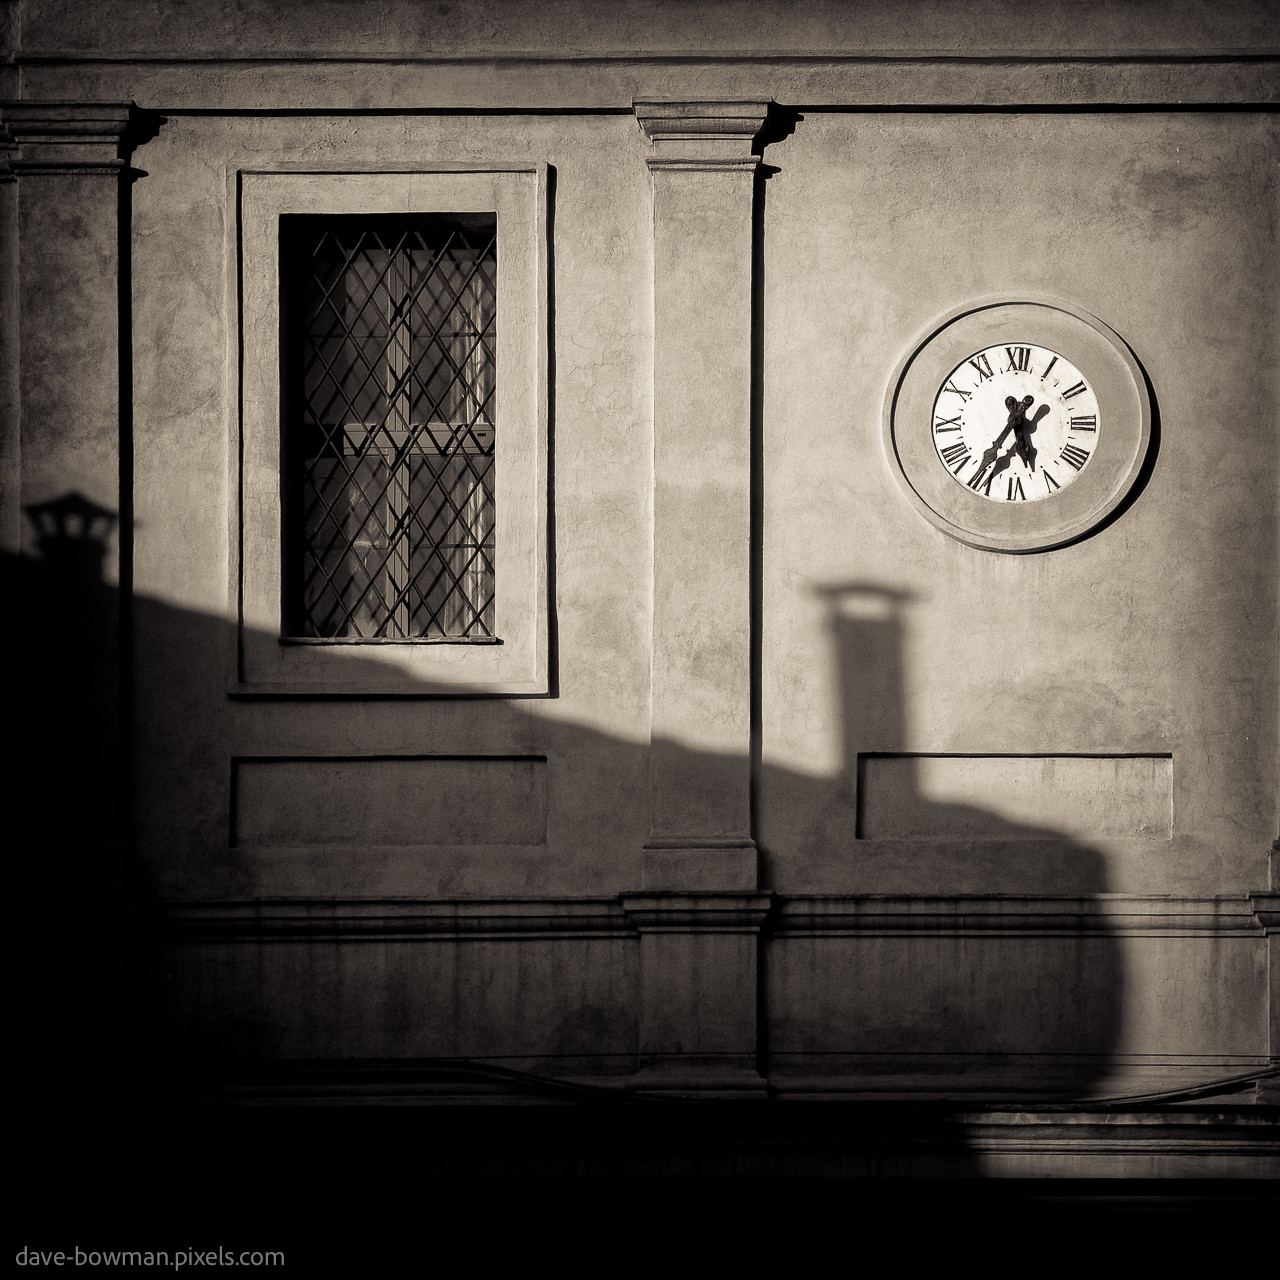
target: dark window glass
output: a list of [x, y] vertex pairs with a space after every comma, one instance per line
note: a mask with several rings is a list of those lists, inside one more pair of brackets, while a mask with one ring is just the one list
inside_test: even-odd
[[481, 640], [494, 638], [494, 411], [496, 335], [496, 221], [494, 215], [287, 216], [281, 218], [283, 394], [284, 612], [286, 633], [306, 637]]

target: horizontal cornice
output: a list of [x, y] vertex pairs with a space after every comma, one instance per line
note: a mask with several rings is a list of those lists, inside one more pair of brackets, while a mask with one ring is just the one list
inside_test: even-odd
[[[1280, 102], [1280, 50], [1071, 55], [793, 52], [530, 52], [419, 54], [392, 52], [318, 54], [288, 51], [203, 57], [183, 51], [137, 55], [42, 52], [19, 56], [24, 96], [35, 100], [77, 95], [134, 100], [160, 111], [269, 111], [520, 112], [568, 113], [630, 111], [632, 99], [750, 101], [770, 98], [797, 110], [949, 110], [1264, 109]], [[361, 74], [376, 66], [376, 81]]]
[[943, 49], [739, 49], [526, 49], [437, 51], [373, 50], [369, 51], [276, 49], [252, 54], [174, 49], [91, 51], [48, 49], [18, 53], [12, 61], [15, 66], [122, 64], [222, 65], [292, 63], [338, 64], [483, 65], [511, 63], [665, 63], [670, 64], [828, 62], [861, 65], [898, 64], [1073, 64], [1104, 65], [1185, 63], [1212, 64], [1280, 61], [1279, 45], [1249, 48], [1085, 51], [1050, 53], [1040, 50], [985, 49], [961, 53]]

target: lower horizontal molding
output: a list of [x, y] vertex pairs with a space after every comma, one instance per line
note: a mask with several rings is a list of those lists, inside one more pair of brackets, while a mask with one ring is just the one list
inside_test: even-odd
[[[1265, 926], [1248, 895], [1188, 897], [1113, 894], [1078, 897], [1015, 895], [898, 896], [882, 895], [772, 895], [752, 895], [750, 924], [778, 937], [860, 937], [997, 935], [1002, 937], [1117, 936], [1217, 937], [1227, 935], [1265, 935]], [[634, 894], [611, 897], [565, 897], [444, 900], [408, 898], [349, 899], [287, 898], [166, 902], [159, 904], [158, 917], [164, 933], [174, 941], [333, 939], [481, 939], [635, 937], [643, 924], [633, 905]], [[699, 895], [680, 895], [681, 928], [701, 929]], [[707, 894], [705, 928], [723, 927], [723, 895]], [[646, 894], [646, 906], [663, 895]]]
[[1084, 1107], [1073, 1111], [994, 1111], [986, 1113], [958, 1113], [953, 1118], [976, 1172], [982, 1177], [1195, 1178], [1234, 1178], [1273, 1181], [1280, 1176], [1280, 1131], [1272, 1108], [1232, 1108], [1107, 1111], [1103, 1114]]
[[[251, 1132], [255, 1146], [270, 1138], [281, 1168], [300, 1151], [321, 1153], [327, 1167], [393, 1168], [409, 1154], [413, 1178], [474, 1176], [535, 1177], [757, 1175], [840, 1178], [883, 1183], [924, 1178], [948, 1182], [997, 1179], [1274, 1179], [1280, 1172], [1280, 1146], [1275, 1110], [1236, 1103], [1156, 1108], [1138, 1107], [982, 1105], [916, 1101], [821, 1103], [747, 1095], [735, 1099], [637, 1098], [621, 1088], [609, 1096], [546, 1099], [455, 1094], [451, 1097], [398, 1095], [261, 1097], [258, 1110], [244, 1094], [165, 1109], [163, 1133], [190, 1138], [205, 1131], [223, 1135]], [[398, 1109], [381, 1123], [335, 1123], [332, 1113], [313, 1119], [281, 1101], [315, 1107], [362, 1101]]]
[[1078, 897], [1011, 895], [928, 897], [902, 896], [793, 896], [780, 902], [771, 925], [775, 934], [886, 936], [905, 934], [944, 936], [992, 933], [1008, 936], [1098, 935], [1107, 937], [1152, 934], [1167, 936], [1219, 936], [1225, 934], [1263, 934], [1263, 928], [1248, 895], [1203, 897], [1104, 894]]
[[336, 1101], [403, 1099], [521, 1098], [534, 1101], [613, 1099], [667, 1091], [674, 1082], [696, 1094], [700, 1085], [720, 1089], [724, 1078], [747, 1075], [773, 1098], [791, 1100], [1005, 1102], [1052, 1098], [1055, 1105], [1090, 1106], [1175, 1100], [1167, 1095], [1253, 1096], [1255, 1083], [1266, 1085], [1280, 1078], [1280, 1065], [1262, 1055], [1176, 1054], [981, 1053], [977, 1052], [776, 1053], [765, 1064], [745, 1055], [638, 1054], [620, 1053], [394, 1058], [285, 1059], [171, 1063], [166, 1073], [175, 1098], [213, 1100]]
[[635, 933], [618, 898], [564, 898], [537, 899], [431, 900], [404, 898], [341, 900], [299, 898], [163, 903], [160, 916], [165, 934], [178, 941], [331, 939], [372, 940], [388, 939], [531, 938], [549, 939], [631, 935]]
[[[451, 1173], [760, 1173], [877, 1178], [1208, 1178], [1273, 1179], [1280, 1175], [1280, 1112], [1247, 1092], [1198, 1102], [1184, 1098], [1116, 1100], [1018, 1097], [1016, 1090], [985, 1098], [921, 1087], [880, 1095], [856, 1079], [825, 1095], [785, 1088], [785, 1077], [671, 1062], [629, 1071], [627, 1058], [595, 1063], [596, 1073], [548, 1077], [546, 1071], [589, 1071], [586, 1063], [529, 1059], [499, 1063], [469, 1060], [296, 1062], [204, 1068], [169, 1079], [168, 1104], [179, 1111], [302, 1108], [399, 1107], [405, 1123], [427, 1125], [430, 1135], [417, 1158]], [[1150, 1060], [1109, 1064], [1113, 1072], [1136, 1067], [1148, 1072], [1220, 1070], [1232, 1064], [1204, 1059], [1179, 1063]]]
[[941, 1098], [957, 1101], [1056, 1099], [1082, 1105], [1169, 1100], [1175, 1095], [1227, 1096], [1256, 1094], [1255, 1082], [1275, 1067], [1262, 1055], [1006, 1053], [953, 1052], [799, 1053], [778, 1052], [772, 1055], [768, 1082], [779, 1095], [798, 1099], [835, 1100], [856, 1096], [870, 1100]]

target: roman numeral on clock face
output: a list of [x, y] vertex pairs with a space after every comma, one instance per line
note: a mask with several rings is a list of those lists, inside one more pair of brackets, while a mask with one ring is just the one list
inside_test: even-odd
[[954, 418], [946, 418], [940, 417], [935, 426], [935, 433], [952, 432], [957, 432], [961, 430], [961, 418], [959, 414]]
[[980, 354], [968, 361], [978, 373], [979, 377], [979, 382], [993, 377], [993, 373], [988, 359], [985, 354]]
[[1047, 469], [1042, 468], [1042, 475], [1045, 481], [1047, 493], [1052, 493], [1053, 491], [1061, 488], [1060, 484]]
[[1006, 498], [1007, 501], [1021, 500], [1025, 500], [1026, 496], [1023, 490], [1021, 478], [1011, 477], [1008, 482], [1008, 486]]
[[1041, 375], [1041, 380], [1044, 380], [1057, 362], [1059, 357], [1055, 355], [1050, 361]]
[[1022, 372], [1028, 370], [1030, 361], [1031, 349], [1027, 347], [1005, 347], [1009, 360], [1009, 364], [1005, 372]]
[[1060, 457], [1076, 470], [1080, 470], [1090, 456], [1089, 452], [1073, 444], [1067, 444], [1063, 449]]
[[957, 474], [969, 460], [970, 456], [967, 446], [960, 442], [956, 442], [940, 450], [940, 454], [948, 468], [954, 469]]
[[966, 392], [955, 386], [953, 378], [945, 384], [943, 389], [944, 393], [948, 391], [958, 395], [966, 402], [971, 396], [973, 392]]
[[1080, 416], [1072, 416], [1069, 420], [1069, 429], [1083, 431], [1096, 432], [1096, 415], [1082, 415]]
[[1086, 391], [1087, 387], [1083, 381], [1079, 381], [1062, 393], [1064, 399], [1071, 398]]

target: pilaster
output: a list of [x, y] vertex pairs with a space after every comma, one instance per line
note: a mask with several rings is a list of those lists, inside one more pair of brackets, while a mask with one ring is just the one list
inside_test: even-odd
[[[136, 109], [129, 104], [12, 102], [0, 108], [8, 139], [6, 168], [16, 183], [17, 258], [16, 327], [20, 353], [16, 411], [11, 418], [16, 435], [5, 495], [5, 533], [20, 536], [24, 550], [32, 550], [39, 532], [17, 515], [19, 509], [78, 493], [105, 509], [120, 511], [121, 291], [128, 288], [120, 273], [121, 196]], [[109, 582], [119, 577], [118, 549], [109, 545], [103, 568]]]
[[646, 846], [644, 888], [658, 890], [752, 890], [757, 885], [756, 852], [750, 829], [750, 589], [751, 367], [753, 196], [759, 158], [754, 143], [768, 112], [764, 102], [636, 102], [634, 111], [652, 149], [646, 160], [653, 178], [654, 292], [654, 489], [652, 707], [650, 764], [651, 836]]
[[120, 643], [121, 536], [128, 531], [128, 496], [130, 383], [128, 159], [140, 113], [129, 103], [15, 102], [1, 105], [8, 211], [16, 230], [6, 320], [13, 346], [3, 385], [7, 401], [2, 493], [5, 549], [19, 554], [30, 627], [19, 642], [28, 690], [20, 700], [19, 714], [31, 763], [22, 790], [53, 840], [84, 851], [116, 845], [120, 839], [122, 737]]
[[757, 1069], [758, 934], [771, 896], [758, 891], [757, 853], [751, 831], [751, 422], [753, 211], [759, 155], [754, 144], [768, 113], [764, 102], [635, 102], [636, 117], [651, 147], [647, 159], [653, 182], [654, 333], [654, 429], [652, 711], [649, 760], [651, 821], [643, 857], [641, 893], [623, 896], [623, 908], [640, 932], [642, 1001], [639, 1088], [737, 1095], [765, 1090]]

